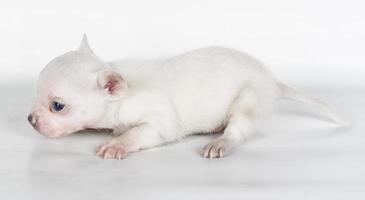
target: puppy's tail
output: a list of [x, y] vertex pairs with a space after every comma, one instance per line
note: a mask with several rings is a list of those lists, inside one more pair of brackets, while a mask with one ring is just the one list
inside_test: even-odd
[[351, 125], [348, 119], [346, 119], [341, 116], [336, 112], [324, 101], [316, 97], [311, 96], [301, 92], [284, 84], [280, 83], [278, 83], [278, 87], [279, 87], [281, 93], [280, 97], [283, 98], [292, 100], [306, 104], [313, 105], [314, 105], [320, 108], [322, 112], [326, 114], [332, 121], [340, 125], [341, 126], [351, 126]]

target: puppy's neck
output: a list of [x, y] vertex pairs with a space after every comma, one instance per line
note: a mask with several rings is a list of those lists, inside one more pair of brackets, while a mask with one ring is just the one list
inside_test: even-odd
[[118, 121], [119, 107], [120, 107], [122, 102], [120, 100], [116, 100], [109, 103], [108, 104], [99, 120], [93, 122], [89, 124], [87, 128], [100, 129], [112, 129], [117, 125]]

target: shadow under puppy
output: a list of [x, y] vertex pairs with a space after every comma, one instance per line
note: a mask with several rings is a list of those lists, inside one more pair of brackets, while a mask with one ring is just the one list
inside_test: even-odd
[[97, 57], [89, 47], [85, 34], [78, 51], [68, 52], [52, 60], [42, 71], [39, 76], [37, 100], [28, 119], [36, 130], [47, 137], [55, 138], [68, 135], [87, 128], [100, 129], [112, 129], [115, 137], [98, 148], [97, 155], [106, 158], [122, 159], [130, 153], [158, 145], [177, 140], [187, 135], [198, 133], [207, 133], [223, 131], [222, 135], [203, 147], [203, 156], [207, 158], [219, 158], [232, 148], [254, 133], [259, 122], [269, 111], [274, 101], [280, 98], [286, 98], [310, 104], [316, 104], [335, 122], [342, 124], [347, 123], [334, 112], [321, 100], [308, 96], [277, 81], [265, 68], [259, 61], [241, 52], [230, 49], [215, 47], [196, 49], [169, 59], [150, 61], [125, 60], [113, 62], [106, 62]]

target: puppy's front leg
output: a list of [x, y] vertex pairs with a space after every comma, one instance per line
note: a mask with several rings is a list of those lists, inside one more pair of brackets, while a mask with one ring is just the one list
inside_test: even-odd
[[159, 132], [150, 124], [144, 124], [131, 128], [121, 135], [100, 146], [97, 151], [96, 155], [101, 157], [105, 159], [121, 159], [126, 157], [130, 153], [135, 152], [141, 149], [150, 147], [158, 145], [163, 143], [164, 141], [160, 136]]

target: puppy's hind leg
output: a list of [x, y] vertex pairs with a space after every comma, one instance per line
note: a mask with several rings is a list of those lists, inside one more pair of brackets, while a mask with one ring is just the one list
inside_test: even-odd
[[219, 137], [208, 144], [203, 148], [203, 157], [208, 158], [221, 158], [227, 152], [247, 138], [255, 132], [259, 109], [257, 97], [252, 88], [243, 88], [240, 93], [233, 103], [227, 121], [228, 122], [223, 134]]

